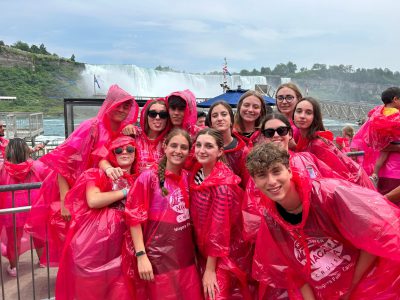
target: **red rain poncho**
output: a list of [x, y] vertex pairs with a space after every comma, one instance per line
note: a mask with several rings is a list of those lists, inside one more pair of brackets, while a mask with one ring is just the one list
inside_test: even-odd
[[380, 151], [394, 141], [400, 141], [400, 111], [386, 116], [383, 112], [385, 108], [384, 106], [380, 106], [372, 113], [369, 120], [370, 124], [367, 139], [367, 143], [375, 150]]
[[[13, 164], [6, 160], [5, 159], [4, 164], [0, 165], [0, 185], [20, 184], [25, 183], [42, 182], [46, 177], [49, 171], [47, 167], [41, 162], [30, 159], [20, 164]], [[0, 209], [33, 205], [34, 205], [39, 193], [38, 189], [34, 189], [29, 191], [26, 190], [14, 191], [14, 204], [13, 206], [12, 192], [4, 192], [0, 193]], [[14, 260], [15, 256], [13, 222], [13, 214], [7, 214], [5, 215], [0, 215], [0, 228], [5, 227], [7, 234], [7, 242], [6, 255], [10, 260]], [[24, 212], [16, 214], [16, 221], [17, 235], [20, 239], [23, 233], [23, 229], [28, 216], [28, 212]], [[24, 237], [19, 249], [19, 253], [22, 253], [30, 248], [30, 241]], [[43, 243], [39, 243], [35, 240], [35, 246], [38, 248], [44, 247]], [[29, 203], [28, 195], [30, 197], [31, 203]]]
[[301, 136], [296, 147], [296, 151], [306, 151], [313, 154], [346, 180], [374, 190], [376, 190], [365, 171], [355, 162], [338, 149], [330, 140], [326, 139], [326, 132], [317, 132], [317, 137], [311, 140]]
[[203, 273], [208, 256], [217, 257], [217, 264], [216, 268], [217, 280], [220, 290], [220, 294], [217, 293], [217, 298], [230, 299], [235, 296], [243, 297], [245, 299], [249, 298], [247, 279], [250, 268], [251, 252], [250, 245], [243, 240], [242, 231], [241, 204], [243, 192], [239, 187], [240, 178], [234, 174], [223, 162], [217, 162], [212, 171], [199, 186], [194, 181], [194, 176], [201, 167], [199, 163], [194, 167], [190, 187], [190, 194], [191, 198], [190, 211], [193, 222], [197, 246], [200, 253], [199, 263], [202, 268]]
[[[39, 159], [54, 170], [46, 179], [43, 183], [41, 190], [41, 194], [36, 205], [32, 207], [29, 221], [30, 225], [29, 231], [35, 236], [43, 240], [49, 239], [50, 250], [52, 250], [50, 258], [53, 263], [57, 263], [58, 256], [61, 252], [67, 231], [69, 222], [64, 221], [60, 212], [60, 198], [57, 178], [57, 174], [61, 174], [67, 181], [70, 187], [74, 185], [76, 178], [86, 170], [93, 167], [97, 168], [100, 160], [108, 156], [108, 150], [106, 146], [110, 141], [120, 135], [120, 131], [127, 125], [135, 122], [138, 114], [138, 106], [133, 97], [116, 85], [112, 85], [109, 90], [106, 98], [101, 107], [97, 116], [82, 123], [65, 141], [65, 142], [52, 151]], [[129, 101], [133, 104], [127, 117], [122, 121], [119, 129], [115, 131], [111, 131], [109, 117], [110, 112], [125, 101]], [[48, 225], [47, 231], [43, 229], [43, 223]]]
[[[157, 138], [153, 140], [148, 138], [145, 132], [145, 113], [148, 107], [153, 101], [148, 101], [144, 106], [141, 111], [140, 124], [141, 129], [138, 133], [135, 139], [137, 146], [137, 150], [139, 154], [140, 158], [139, 165], [139, 172], [149, 169], [152, 165], [157, 164], [161, 159], [164, 153], [162, 145], [166, 135], [168, 132], [169, 124], [167, 123], [165, 128]], [[161, 98], [156, 100], [165, 102], [165, 99]]]
[[[123, 274], [121, 263], [122, 259], [122, 248], [127, 228], [124, 215], [125, 199], [117, 201], [104, 208], [90, 208], [87, 203], [86, 194], [87, 186], [90, 182], [99, 188], [101, 192], [105, 192], [129, 188], [133, 185], [136, 175], [125, 174], [113, 183], [102, 170], [93, 168], [86, 171], [79, 177], [75, 185], [67, 194], [65, 201], [66, 207], [71, 211], [73, 218], [66, 239], [65, 247], [63, 251], [58, 272], [56, 286], [56, 298], [61, 300], [78, 299], [106, 299], [123, 300], [136, 299], [127, 278]], [[130, 144], [136, 146], [132, 138], [123, 136], [113, 141], [109, 147], [110, 150]], [[117, 166], [115, 155], [110, 151], [109, 160], [113, 166]]]
[[168, 195], [163, 197], [157, 173], [157, 167], [153, 166], [150, 170], [146, 171], [139, 176], [128, 196], [125, 213], [128, 226], [142, 225], [144, 242], [147, 255], [152, 265], [154, 276], [154, 281], [141, 280], [138, 273], [137, 260], [134, 256], [134, 248], [131, 236], [127, 235], [127, 245], [124, 249], [123, 260], [124, 267], [136, 291], [136, 299], [182, 299], [193, 300], [202, 299], [201, 283], [195, 263], [195, 254], [190, 217], [188, 208], [188, 191], [187, 172], [182, 169], [181, 177], [166, 170], [164, 187], [168, 190]]
[[184, 114], [184, 117], [182, 125], [182, 129], [184, 129], [189, 132], [190, 135], [193, 139], [197, 133], [200, 129], [196, 124], [197, 120], [197, 104], [195, 95], [189, 90], [187, 89], [188, 90], [174, 92], [167, 96], [166, 101], [168, 106], [168, 98], [172, 96], [178, 96], [182, 98], [182, 99], [186, 101], [186, 106]]
[[292, 225], [285, 221], [278, 212], [275, 203], [263, 195], [262, 202], [264, 207], [262, 223], [257, 237], [255, 255], [253, 261], [253, 276], [259, 281], [270, 286], [296, 291], [291, 299], [303, 299], [294, 295], [306, 282], [310, 285], [317, 299], [338, 299], [347, 292], [351, 284], [354, 271], [361, 249], [378, 257], [373, 267], [368, 270], [350, 295], [350, 299], [400, 299], [400, 210], [376, 192], [340, 179], [317, 179], [312, 182], [305, 178], [299, 178], [293, 170], [293, 180], [303, 203], [302, 222], [296, 225]]
[[238, 143], [236, 147], [232, 149], [224, 150], [225, 157], [227, 162], [227, 166], [238, 176], [239, 176], [241, 180], [240, 185], [243, 189], [245, 188], [248, 180], [249, 180], [250, 176], [245, 165], [246, 161], [247, 154], [250, 152], [246, 145], [244, 141], [243, 141], [238, 133], [233, 132], [232, 135], [236, 138]]
[[233, 131], [236, 137], [240, 137], [240, 139], [244, 141], [245, 144], [248, 148], [250, 150], [256, 145], [264, 140], [264, 136], [262, 134], [260, 130], [256, 130], [250, 137], [247, 137], [241, 134], [236, 130], [234, 129]]

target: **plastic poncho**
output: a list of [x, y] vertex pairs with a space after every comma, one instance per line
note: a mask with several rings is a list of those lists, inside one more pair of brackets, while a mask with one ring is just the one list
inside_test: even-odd
[[[140, 157], [139, 166], [139, 171], [141, 172], [149, 168], [153, 165], [158, 163], [164, 155], [164, 151], [162, 145], [166, 135], [168, 132], [169, 124], [167, 123], [165, 128], [157, 138], [153, 140], [149, 139], [145, 132], [145, 113], [148, 107], [153, 101], [148, 101], [144, 106], [141, 111], [140, 123], [141, 129], [139, 134], [135, 138], [138, 152]], [[161, 98], [157, 101], [165, 101], [165, 99]]]
[[[86, 171], [79, 177], [75, 185], [67, 194], [65, 201], [65, 205], [71, 212], [73, 216], [66, 240], [58, 272], [56, 286], [56, 299], [108, 299], [121, 300], [135, 299], [134, 294], [121, 266], [122, 258], [122, 248], [127, 228], [124, 215], [125, 199], [117, 201], [104, 208], [90, 208], [87, 203], [86, 194], [87, 184], [92, 183], [103, 192], [131, 188], [137, 175], [125, 174], [116, 181], [110, 180], [102, 170], [93, 168]], [[136, 146], [132, 138], [124, 136], [116, 139], [107, 148], [111, 150], [129, 144]], [[113, 166], [117, 166], [115, 155], [110, 151], [109, 160]], [[133, 164], [132, 170], [136, 169]]]
[[388, 146], [391, 142], [400, 140], [400, 113], [398, 110], [394, 113], [389, 115], [385, 115], [384, 110], [386, 109], [385, 106], [380, 106], [372, 113], [369, 120], [370, 124], [367, 139], [367, 143], [375, 150], [379, 151]]
[[311, 140], [301, 136], [296, 147], [296, 151], [307, 151], [313, 154], [346, 180], [374, 190], [376, 190], [365, 171], [355, 162], [338, 149], [330, 140], [326, 139], [326, 132], [318, 132], [317, 137]]
[[[60, 211], [61, 204], [57, 177], [59, 173], [66, 179], [70, 187], [74, 185], [76, 178], [86, 170], [93, 167], [97, 168], [99, 161], [108, 155], [107, 143], [119, 136], [122, 129], [127, 125], [135, 122], [138, 114], [138, 105], [132, 96], [116, 85], [112, 85], [109, 90], [105, 100], [102, 105], [97, 116], [84, 122], [58, 147], [40, 159], [53, 170], [43, 183], [38, 201], [36, 205], [32, 207], [29, 223], [29, 230], [31, 234], [40, 239], [49, 241], [49, 248], [51, 251], [50, 259], [53, 264], [57, 264], [63, 246], [69, 223], [63, 220]], [[117, 106], [127, 101], [132, 101], [132, 107], [127, 117], [122, 121], [119, 129], [115, 131], [111, 131], [109, 117], [110, 112]], [[48, 225], [47, 230], [43, 230], [43, 223]]]
[[[2, 166], [0, 164], [0, 185], [20, 184], [25, 183], [42, 182], [46, 177], [48, 173], [48, 168], [41, 162], [30, 159], [20, 164], [14, 164], [6, 160]], [[4, 192], [0, 193], [0, 209], [33, 205], [34, 205], [39, 193], [37, 189], [14, 191], [14, 200], [11, 192]], [[0, 215], [0, 228], [5, 227], [7, 237], [7, 241], [3, 240], [6, 250], [4, 254], [11, 260], [15, 260], [15, 253], [13, 223], [13, 214], [6, 214], [4, 215]], [[23, 229], [29, 212], [23, 212], [15, 215], [16, 217], [16, 227], [18, 239], [21, 243], [18, 251], [20, 254], [29, 249], [30, 247], [29, 237], [25, 236], [23, 238]], [[41, 248], [45, 245], [34, 239], [34, 244], [36, 248]], [[28, 197], [30, 197], [30, 204]]]
[[[317, 179], [311, 182], [305, 178], [299, 178], [293, 171], [293, 180], [303, 203], [302, 222], [296, 225], [292, 225], [285, 221], [277, 211], [275, 203], [263, 195], [263, 220], [257, 237], [255, 254], [253, 262], [253, 276], [258, 280], [268, 285], [296, 291], [306, 283], [310, 285], [317, 299], [338, 299], [348, 292], [361, 249], [378, 257], [375, 263], [364, 275], [351, 294], [349, 299], [400, 299], [400, 210], [376, 192], [339, 179]], [[292, 299], [303, 299], [300, 297], [292, 297]]]
[[128, 196], [125, 213], [128, 226], [142, 225], [146, 253], [151, 263], [155, 279], [151, 282], [141, 280], [138, 273], [137, 260], [134, 254], [134, 246], [130, 234], [128, 237], [123, 258], [124, 267], [136, 291], [136, 299], [186, 299], [191, 300], [202, 299], [201, 283], [195, 263], [195, 254], [190, 217], [188, 208], [188, 185], [187, 172], [183, 169], [180, 176], [166, 170], [164, 186], [168, 191], [168, 196], [163, 196], [161, 190], [157, 172], [157, 167], [153, 166], [150, 170], [146, 171], [139, 176]]
[[245, 165], [247, 155], [249, 151], [244, 141], [243, 141], [238, 133], [233, 132], [232, 135], [236, 138], [238, 143], [236, 147], [232, 149], [224, 150], [225, 157], [227, 162], [227, 166], [238, 176], [242, 179], [240, 185], [244, 189], [250, 177]]
[[166, 97], [166, 101], [168, 106], [168, 98], [172, 96], [178, 96], [182, 98], [182, 99], [186, 101], [186, 106], [184, 114], [184, 120], [183, 118], [182, 128], [189, 132], [190, 135], [193, 139], [197, 133], [200, 129], [196, 124], [197, 120], [197, 104], [195, 95], [189, 90], [187, 89], [183, 91], [177, 91], [172, 93]]
[[217, 257], [216, 274], [221, 296], [231, 299], [235, 296], [240, 296], [246, 299], [250, 298], [247, 281], [247, 276], [250, 269], [251, 252], [250, 245], [243, 240], [242, 232], [243, 226], [241, 215], [241, 204], [243, 192], [239, 187], [240, 178], [234, 174], [223, 162], [217, 162], [212, 171], [199, 186], [194, 181], [194, 177], [197, 171], [202, 167], [198, 163], [194, 168], [191, 180], [190, 189], [191, 202], [190, 207], [190, 212], [193, 222], [197, 246], [200, 254], [199, 261], [203, 273], [208, 256]]
[[239, 136], [241, 140], [243, 140], [245, 144], [248, 148], [250, 150], [256, 145], [264, 140], [264, 138], [260, 130], [256, 130], [250, 137], [247, 137], [241, 134], [236, 130], [234, 128], [233, 132], [235, 133], [235, 136]]

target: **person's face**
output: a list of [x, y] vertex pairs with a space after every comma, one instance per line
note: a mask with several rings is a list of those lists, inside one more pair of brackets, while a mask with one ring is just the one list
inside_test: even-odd
[[252, 123], [254, 124], [256, 120], [260, 117], [261, 111], [261, 104], [259, 99], [255, 96], [252, 95], [247, 97], [243, 100], [240, 110], [240, 115], [244, 122], [248, 123]]
[[111, 111], [109, 115], [111, 121], [114, 122], [119, 123], [125, 120], [129, 113], [132, 106], [132, 105], [131, 101], [125, 101], [117, 106], [113, 109]]
[[[276, 130], [279, 128], [287, 128], [287, 126], [285, 123], [278, 119], [272, 119], [268, 121], [265, 124], [263, 129], [264, 139], [267, 143], [274, 143], [280, 147], [282, 149], [288, 150], [288, 148], [289, 142], [291, 138], [290, 131], [288, 130], [286, 135], [280, 136]], [[271, 130], [271, 129], [275, 130], [274, 136], [270, 137], [265, 136], [264, 131], [264, 130], [268, 129]]]
[[232, 121], [228, 110], [225, 106], [221, 105], [216, 105], [213, 109], [211, 113], [211, 123], [212, 123], [211, 127], [221, 132], [224, 132], [231, 129], [231, 127]]
[[132, 145], [124, 145], [126, 146], [119, 147], [113, 150], [118, 164], [121, 168], [127, 168], [131, 166], [135, 160], [135, 156], [136, 150]]
[[[150, 130], [158, 133], [164, 130], [166, 126], [168, 118], [167, 111], [165, 106], [159, 103], [156, 103], [150, 106], [148, 113], [147, 118], [148, 125]], [[161, 115], [163, 118], [160, 117], [160, 113]]]
[[294, 114], [294, 122], [296, 126], [297, 127], [304, 130], [309, 128], [311, 125], [313, 121], [314, 117], [314, 113], [312, 104], [308, 101], [306, 100], [301, 102], [296, 106], [296, 108]]
[[183, 166], [187, 157], [189, 153], [189, 143], [187, 139], [182, 135], [175, 135], [177, 136], [172, 137], [168, 144], [164, 146], [164, 151], [167, 158], [167, 162], [172, 165], [177, 166]]
[[182, 126], [182, 125], [184, 118], [185, 110], [184, 108], [170, 107], [169, 108], [169, 114], [171, 122], [173, 126]]
[[213, 136], [206, 134], [202, 134], [197, 137], [195, 144], [195, 155], [198, 162], [204, 166], [211, 166], [215, 164], [219, 158], [223, 153], [223, 149], [218, 148], [218, 146]]
[[284, 203], [288, 195], [291, 188], [291, 182], [292, 174], [291, 170], [281, 163], [276, 163], [269, 168], [269, 169], [259, 173], [254, 176], [254, 180], [255, 184], [259, 190], [263, 193], [270, 199], [280, 204]]
[[276, 100], [278, 111], [290, 118], [292, 118], [292, 115], [295, 107], [298, 101], [295, 91], [287, 87], [283, 87], [277, 92], [276, 96]]
[[205, 127], [205, 123], [206, 117], [199, 117], [197, 120], [196, 125], [200, 127]]
[[0, 121], [0, 137], [6, 136], [5, 135], [5, 131], [6, 127], [3, 122]]

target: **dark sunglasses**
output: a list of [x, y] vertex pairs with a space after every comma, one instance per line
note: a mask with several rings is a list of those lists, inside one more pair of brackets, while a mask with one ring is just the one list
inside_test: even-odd
[[160, 118], [161, 119], [167, 119], [169, 115], [168, 116], [168, 112], [164, 111], [158, 112], [154, 110], [149, 110], [148, 112], [148, 116], [151, 118], [156, 118], [157, 116], [157, 114]]
[[263, 135], [268, 138], [272, 138], [275, 134], [276, 131], [280, 137], [285, 136], [289, 133], [290, 127], [284, 126], [282, 126], [275, 129], [271, 128], [269, 128], [262, 130]]
[[128, 147], [123, 148], [125, 147], [120, 147], [116, 148], [113, 150], [114, 154], [118, 155], [123, 153], [124, 150], [126, 150], [126, 152], [130, 154], [135, 152], [135, 148], [132, 146], [126, 146]]

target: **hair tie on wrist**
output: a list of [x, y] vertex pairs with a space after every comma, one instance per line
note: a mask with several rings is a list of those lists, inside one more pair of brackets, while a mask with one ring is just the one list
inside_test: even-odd
[[125, 188], [121, 190], [123, 193], [125, 199], [127, 196], [127, 189]]

